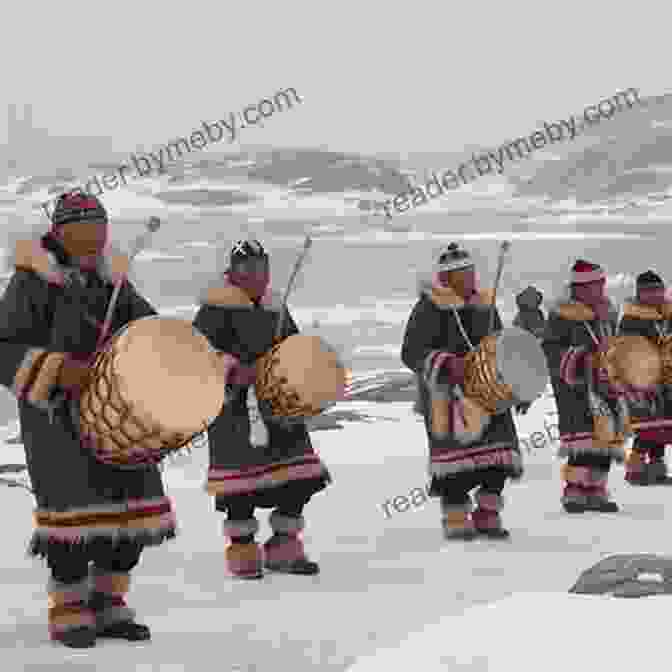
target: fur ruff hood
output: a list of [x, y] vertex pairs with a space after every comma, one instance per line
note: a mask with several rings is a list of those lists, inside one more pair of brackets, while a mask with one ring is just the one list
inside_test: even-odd
[[623, 318], [657, 321], [664, 320], [672, 318], [672, 294], [667, 291], [664, 304], [658, 305], [650, 305], [641, 303], [636, 297], [629, 297], [625, 300], [623, 310]]
[[418, 294], [419, 298], [426, 297], [438, 308], [443, 309], [462, 308], [466, 305], [473, 306], [482, 306], [487, 307], [491, 305], [494, 291], [490, 289], [478, 289], [476, 295], [467, 304], [451, 287], [442, 285], [439, 281], [437, 273], [434, 273], [429, 277], [420, 278], [418, 285]]
[[[566, 285], [560, 296], [548, 302], [547, 306], [549, 317], [552, 313], [558, 315], [564, 319], [574, 321], [593, 321], [595, 317], [594, 311], [588, 305], [571, 298], [571, 285]], [[611, 298], [609, 298], [609, 312], [610, 316], [614, 321], [618, 319], [619, 310], [617, 306]]]
[[[218, 283], [214, 283], [201, 292], [198, 298], [198, 302], [200, 306], [232, 307], [239, 308], [243, 307], [252, 308], [254, 304], [245, 291], [233, 284], [225, 273], [223, 278], [220, 277]], [[270, 286], [260, 301], [260, 306], [267, 310], [280, 312], [282, 305], [282, 298], [280, 294], [271, 290]]]
[[[33, 272], [50, 284], [62, 286], [66, 285], [66, 278], [70, 271], [70, 267], [60, 264], [54, 254], [43, 247], [41, 238], [34, 238], [15, 241], [11, 259], [12, 265], [15, 270], [28, 270]], [[127, 255], [109, 247], [100, 257], [97, 265], [96, 272], [103, 281], [113, 283], [119, 278], [114, 269], [128, 269], [129, 260]]]

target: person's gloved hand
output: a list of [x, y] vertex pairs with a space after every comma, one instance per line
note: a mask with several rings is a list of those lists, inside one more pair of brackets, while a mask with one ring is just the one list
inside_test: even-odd
[[257, 381], [256, 365], [243, 365], [238, 358], [231, 354], [221, 351], [217, 353], [219, 364], [221, 368], [227, 385], [237, 385], [244, 386], [253, 384]]
[[238, 364], [234, 366], [229, 381], [230, 384], [244, 386], [252, 385], [256, 383], [257, 377], [256, 365], [244, 365], [239, 362]]

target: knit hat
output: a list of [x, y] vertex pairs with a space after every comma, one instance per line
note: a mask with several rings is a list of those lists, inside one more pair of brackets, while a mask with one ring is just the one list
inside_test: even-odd
[[468, 251], [461, 247], [456, 243], [451, 243], [439, 256], [437, 267], [438, 272], [462, 270], [474, 266], [474, 262]]
[[52, 229], [69, 223], [86, 221], [87, 222], [97, 222], [107, 224], [108, 222], [107, 212], [101, 202], [93, 195], [80, 191], [76, 191], [63, 194], [59, 197], [51, 217], [52, 223]]
[[644, 289], [664, 289], [665, 285], [661, 277], [652, 270], [648, 270], [637, 277], [636, 284], [637, 291]]
[[571, 280], [572, 284], [583, 284], [607, 279], [604, 270], [599, 265], [580, 259], [575, 262], [572, 268], [572, 276]]
[[243, 262], [252, 259], [268, 259], [268, 255], [261, 244], [258, 240], [239, 240], [233, 247], [230, 254], [230, 262], [231, 266], [237, 263]]

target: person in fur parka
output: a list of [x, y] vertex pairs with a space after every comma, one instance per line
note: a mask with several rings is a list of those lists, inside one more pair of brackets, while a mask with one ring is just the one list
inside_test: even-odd
[[[503, 506], [502, 493], [508, 478], [521, 478], [522, 463], [517, 434], [511, 411], [493, 416], [491, 422], [480, 439], [468, 445], [462, 440], [464, 406], [461, 400], [461, 387], [464, 383], [465, 354], [469, 351], [469, 342], [476, 348], [487, 333], [491, 317], [492, 292], [480, 291], [477, 286], [474, 263], [468, 252], [452, 243], [440, 256], [431, 281], [421, 286], [420, 297], [413, 309], [406, 326], [401, 354], [402, 361], [418, 377], [419, 406], [424, 418], [430, 453], [430, 496], [440, 498], [443, 531], [446, 539], [470, 540], [481, 534], [496, 538], [508, 538], [509, 532], [503, 527], [500, 512]], [[449, 419], [446, 433], [433, 430], [433, 413], [437, 402], [443, 406]], [[495, 313], [494, 330], [503, 329], [499, 314]], [[477, 487], [475, 510], [469, 493]]]
[[603, 269], [598, 265], [579, 259], [572, 268], [571, 281], [564, 295], [555, 300], [549, 308], [547, 325], [542, 345], [547, 358], [559, 416], [560, 447], [559, 456], [568, 457], [568, 461], [562, 468], [564, 487], [561, 503], [567, 513], [579, 513], [587, 511], [615, 512], [619, 510], [615, 502], [610, 501], [607, 486], [608, 475], [613, 461], [623, 462], [627, 419], [619, 399], [614, 395], [602, 363], [601, 355], [606, 349], [606, 338], [614, 335], [618, 317], [617, 308], [605, 293], [606, 277]]
[[[305, 422], [270, 417], [255, 395], [256, 361], [275, 345], [275, 332], [281, 311], [285, 311], [283, 330], [278, 342], [300, 332], [288, 310], [270, 289], [269, 257], [259, 242], [246, 240], [237, 242], [230, 253], [230, 266], [217, 286], [210, 288], [200, 300], [201, 304], [193, 323], [231, 363], [229, 383], [231, 398], [209, 430], [210, 461], [206, 491], [214, 497], [216, 511], [227, 514], [223, 531], [229, 542], [225, 554], [229, 574], [242, 579], [261, 579], [265, 569], [285, 573], [310, 575], [318, 573], [319, 565], [306, 557], [301, 533], [305, 524], [303, 510], [313, 495], [331, 484], [330, 473], [313, 448]], [[256, 508], [273, 508], [269, 521], [273, 534], [262, 547], [255, 541], [260, 525], [254, 514]]]
[[[0, 303], [0, 382], [16, 395], [27, 465], [37, 505], [34, 515], [34, 531], [28, 552], [45, 557], [52, 573], [48, 585], [50, 638], [72, 647], [93, 647], [96, 637], [113, 637], [131, 640], [149, 640], [149, 628], [134, 622], [134, 612], [125, 604], [132, 570], [138, 563], [143, 548], [176, 536], [176, 519], [157, 468], [127, 472], [99, 463], [81, 443], [66, 406], [54, 399], [75, 399], [92, 373], [88, 361], [94, 351], [116, 278], [127, 275], [128, 257], [103, 255], [107, 234], [107, 214], [97, 198], [84, 194], [72, 193], [60, 197], [52, 215], [52, 230], [40, 239], [17, 242], [12, 276]], [[155, 314], [154, 308], [124, 279], [112, 326], [112, 333], [133, 320]]]
[[[666, 383], [651, 390], [630, 390], [628, 396], [631, 414], [638, 422], [637, 436], [632, 449], [626, 457], [625, 477], [627, 482], [637, 485], [670, 484], [672, 480], [668, 476], [665, 461], [665, 445], [672, 442], [672, 390]], [[659, 339], [672, 334], [672, 300], [661, 277], [650, 269], [636, 278], [636, 296], [625, 301], [619, 333], [625, 335], [637, 335], [646, 337], [659, 347]]]

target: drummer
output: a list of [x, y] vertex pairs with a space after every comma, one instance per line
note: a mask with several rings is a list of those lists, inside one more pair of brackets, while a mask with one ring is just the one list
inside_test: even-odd
[[[319, 572], [319, 565], [306, 557], [301, 534], [305, 524], [303, 508], [315, 493], [326, 488], [331, 481], [329, 472], [314, 450], [304, 422], [285, 423], [279, 418], [260, 417], [254, 384], [256, 380], [255, 361], [273, 348], [275, 329], [282, 309], [286, 311], [281, 340], [298, 333], [298, 328], [287, 310], [270, 290], [270, 258], [258, 240], [244, 240], [236, 243], [230, 253], [229, 266], [216, 286], [210, 288], [200, 300], [201, 306], [194, 320], [194, 326], [206, 336], [217, 350], [230, 355], [232, 360], [231, 398], [209, 431], [210, 459], [207, 490], [214, 498], [216, 511], [228, 514], [224, 524], [224, 534], [229, 540], [225, 554], [228, 571], [235, 577], [245, 579], [261, 579], [265, 569], [290, 574], [314, 575]], [[260, 527], [255, 515], [255, 508], [273, 508], [269, 521], [273, 534], [261, 547], [255, 539]]]
[[[672, 442], [672, 388], [668, 384], [657, 386], [646, 394], [638, 394], [633, 390], [629, 399], [631, 412], [638, 417], [640, 428], [632, 450], [627, 456], [625, 474], [625, 479], [629, 484], [644, 486], [664, 484], [669, 485], [672, 481], [667, 472], [665, 461], [665, 445]], [[663, 280], [655, 271], [649, 270], [636, 277], [636, 296], [625, 303], [619, 334], [644, 336], [656, 344], [659, 338], [670, 335], [672, 324], [672, 305]]]
[[144, 641], [150, 638], [149, 628], [134, 621], [134, 612], [125, 605], [132, 570], [138, 563], [143, 548], [176, 536], [176, 522], [169, 499], [165, 497], [161, 476], [156, 466], [143, 471], [122, 471], [100, 463], [82, 448], [66, 406], [54, 402], [55, 395], [74, 400], [86, 384], [92, 369], [87, 360], [94, 351], [116, 279], [124, 279], [112, 325], [113, 332], [135, 319], [155, 314], [155, 310], [124, 277], [129, 267], [125, 255], [103, 255], [107, 237], [108, 218], [103, 206], [95, 197], [81, 193], [68, 193], [59, 198], [53, 211], [51, 231], [36, 241], [19, 241], [14, 256], [15, 271], [0, 302], [0, 382], [17, 396], [27, 466], [37, 502], [34, 518], [35, 528], [29, 552], [46, 558], [51, 571], [49, 586], [49, 630], [51, 638], [75, 649], [93, 646], [98, 636]]
[[618, 409], [611, 396], [608, 379], [600, 364], [598, 351], [606, 349], [607, 337], [615, 334], [618, 311], [605, 293], [606, 277], [604, 271], [599, 265], [578, 259], [571, 269], [571, 281], [567, 288], [567, 295], [561, 297], [550, 307], [545, 335], [542, 344], [547, 356], [559, 414], [560, 454], [569, 458], [562, 469], [564, 488], [561, 501], [566, 513], [579, 513], [590, 511], [610, 513], [619, 511], [618, 505], [609, 499], [607, 488], [608, 475], [614, 458], [622, 462], [624, 456], [623, 446], [616, 443], [616, 434], [613, 443], [606, 441], [598, 432], [603, 417], [615, 428], [617, 427]]
[[[465, 355], [470, 349], [469, 344], [476, 347], [488, 333], [491, 317], [492, 292], [478, 289], [474, 261], [468, 252], [453, 242], [440, 256], [430, 281], [421, 284], [420, 297], [413, 309], [406, 327], [401, 356], [404, 363], [417, 374], [419, 381], [420, 406], [424, 417], [429, 446], [431, 480], [428, 495], [440, 498], [443, 530], [446, 539], [470, 540], [479, 535], [504, 539], [509, 537], [509, 531], [503, 527], [500, 512], [503, 507], [502, 493], [508, 478], [519, 478], [522, 474], [522, 464], [517, 435], [511, 411], [496, 415], [480, 440], [467, 446], [460, 432], [464, 429], [461, 394], [465, 376]], [[440, 407], [444, 399], [443, 409], [450, 419], [448, 436], [435, 436], [432, 432], [432, 410]], [[502, 325], [499, 314], [495, 311], [494, 330], [502, 330]], [[470, 494], [474, 488], [478, 488], [475, 494], [475, 510]]]

